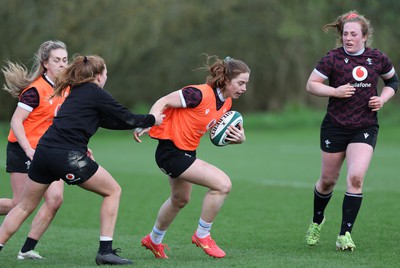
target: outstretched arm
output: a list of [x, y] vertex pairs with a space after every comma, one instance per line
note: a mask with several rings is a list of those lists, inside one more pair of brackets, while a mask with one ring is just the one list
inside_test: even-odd
[[[173, 108], [181, 108], [183, 107], [181, 97], [180, 90], [171, 93], [167, 95], [162, 97], [155, 102], [151, 108], [149, 114], [162, 114], [166, 108], [170, 107]], [[150, 129], [151, 128], [136, 128], [134, 132], [133, 133], [135, 141], [140, 142], [142, 142], [140, 138], [143, 134], [147, 133]]]

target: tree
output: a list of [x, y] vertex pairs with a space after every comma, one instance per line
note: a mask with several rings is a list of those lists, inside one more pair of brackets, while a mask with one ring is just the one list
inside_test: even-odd
[[[339, 15], [352, 9], [356, 9], [370, 19], [375, 29], [374, 45], [390, 56], [396, 67], [399, 63], [400, 57], [397, 46], [400, 34], [396, 27], [399, 23], [399, 17], [396, 11], [400, 9], [400, 2], [393, 0], [380, 1], [376, 0], [351, 1], [327, 0], [247, 0], [88, 0], [84, 1], [74, 0], [67, 1], [47, 0], [0, 0], [0, 39], [0, 61], [9, 60], [23, 63], [30, 67], [32, 56], [42, 42], [49, 39], [58, 39], [66, 42], [71, 58], [74, 53], [85, 54], [98, 54], [106, 60], [109, 76], [106, 87], [120, 102], [136, 111], [146, 112], [152, 103], [159, 97], [188, 84], [203, 83], [207, 73], [197, 70], [206, 62], [203, 53], [222, 57], [229, 56], [243, 60], [251, 67], [251, 76], [248, 91], [235, 105], [235, 109], [243, 111], [280, 111], [289, 104], [314, 106], [326, 105], [325, 99], [311, 97], [305, 93], [306, 80], [319, 59], [335, 45], [336, 34], [332, 33], [325, 34], [322, 30], [323, 25], [334, 20]], [[13, 100], [6, 92], [0, 91], [1, 119], [9, 122], [17, 100]], [[4, 84], [4, 77], [0, 75], [0, 83]]]

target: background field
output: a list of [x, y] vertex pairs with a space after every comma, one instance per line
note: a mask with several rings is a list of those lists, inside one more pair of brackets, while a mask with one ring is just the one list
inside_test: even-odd
[[[376, 151], [365, 184], [363, 204], [352, 235], [357, 247], [354, 252], [337, 252], [334, 245], [341, 221], [341, 205], [345, 188], [344, 171], [326, 212], [327, 219], [319, 246], [311, 248], [305, 244], [305, 233], [311, 219], [313, 186], [320, 172], [320, 154], [318, 145], [319, 123], [322, 113], [296, 111], [289, 116], [245, 115], [247, 142], [241, 146], [214, 147], [205, 136], [197, 156], [214, 164], [227, 172], [233, 181], [233, 189], [213, 226], [213, 236], [228, 256], [221, 260], [209, 258], [198, 248], [191, 244], [191, 236], [196, 228], [202, 199], [206, 189], [194, 187], [191, 201], [181, 213], [168, 231], [164, 241], [171, 249], [168, 253], [170, 260], [155, 260], [151, 253], [140, 246], [140, 239], [151, 230], [159, 207], [169, 194], [167, 179], [157, 168], [154, 161], [155, 142], [146, 136], [142, 144], [137, 144], [132, 140], [130, 132], [100, 131], [92, 140], [90, 145], [98, 162], [111, 172], [122, 186], [123, 192], [113, 246], [122, 248], [122, 256], [134, 259], [136, 267], [381, 267], [398, 267], [400, 249], [399, 245], [400, 235], [397, 226], [400, 220], [399, 187], [398, 172], [400, 127], [388, 119], [383, 121]], [[29, 262], [16, 261], [16, 256], [29, 230], [30, 218], [9, 242], [0, 254], [0, 267], [87, 267], [95, 265], [94, 259], [98, 246], [98, 225], [100, 197], [74, 186], [66, 186], [64, 203], [52, 225], [37, 246], [37, 250], [47, 259], [43, 261]], [[2, 126], [0, 144], [0, 196], [10, 196], [9, 178], [4, 169], [7, 126]]]

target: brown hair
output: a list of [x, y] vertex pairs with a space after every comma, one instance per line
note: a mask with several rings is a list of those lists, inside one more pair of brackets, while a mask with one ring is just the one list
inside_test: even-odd
[[106, 67], [104, 59], [97, 55], [85, 56], [78, 55], [76, 54], [71, 64], [59, 74], [55, 81], [55, 85], [54, 96], [62, 96], [64, 91], [69, 87], [73, 87], [81, 84], [89, 82], [93, 82], [98, 74], [102, 74]]
[[[210, 73], [206, 79], [206, 83], [213, 88], [219, 88], [223, 91], [225, 87], [226, 83], [237, 77], [240, 73], [250, 73], [250, 69], [243, 61], [229, 57], [226, 57], [223, 61], [216, 56], [210, 56], [206, 55], [207, 57], [207, 62], [204, 68], [210, 71]], [[211, 63], [212, 59], [215, 62]]]
[[373, 37], [373, 28], [370, 23], [371, 22], [364, 17], [364, 16], [359, 14], [356, 10], [353, 10], [339, 16], [338, 17], [335, 22], [329, 23], [323, 26], [323, 30], [326, 32], [331, 28], [335, 28], [337, 31], [339, 35], [336, 41], [336, 44], [338, 47], [343, 45], [343, 28], [345, 23], [350, 22], [356, 22], [360, 23], [363, 37], [367, 36], [367, 39], [365, 45], [366, 47], [370, 47], [372, 43]]

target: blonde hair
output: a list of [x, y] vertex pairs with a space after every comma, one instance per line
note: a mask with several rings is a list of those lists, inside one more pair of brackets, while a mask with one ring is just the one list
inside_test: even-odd
[[331, 28], [335, 28], [337, 31], [339, 35], [336, 41], [336, 44], [338, 47], [343, 45], [343, 28], [345, 23], [350, 22], [357, 22], [361, 25], [361, 29], [363, 37], [367, 37], [365, 44], [366, 47], [370, 47], [372, 43], [373, 37], [373, 28], [370, 23], [371, 22], [364, 17], [364, 16], [359, 14], [356, 10], [353, 10], [339, 16], [338, 17], [335, 22], [329, 23], [323, 26], [323, 30], [326, 32]]
[[99, 56], [95, 55], [87, 56], [83, 56], [76, 54], [74, 57], [73, 62], [65, 69], [61, 71], [55, 80], [55, 85], [54, 96], [62, 96], [64, 91], [69, 87], [73, 87], [81, 84], [89, 82], [93, 82], [98, 74], [102, 74], [106, 67], [104, 59]]
[[6, 61], [6, 65], [2, 67], [2, 71], [4, 75], [5, 79], [5, 84], [3, 85], [3, 89], [8, 92], [14, 97], [19, 97], [20, 93], [39, 77], [43, 75], [47, 71], [43, 64], [48, 61], [50, 56], [51, 51], [57, 49], [62, 49], [67, 50], [66, 46], [63, 42], [59, 41], [50, 41], [43, 42], [34, 56], [33, 61], [33, 66], [30, 72], [25, 65], [11, 62], [12, 61]]

